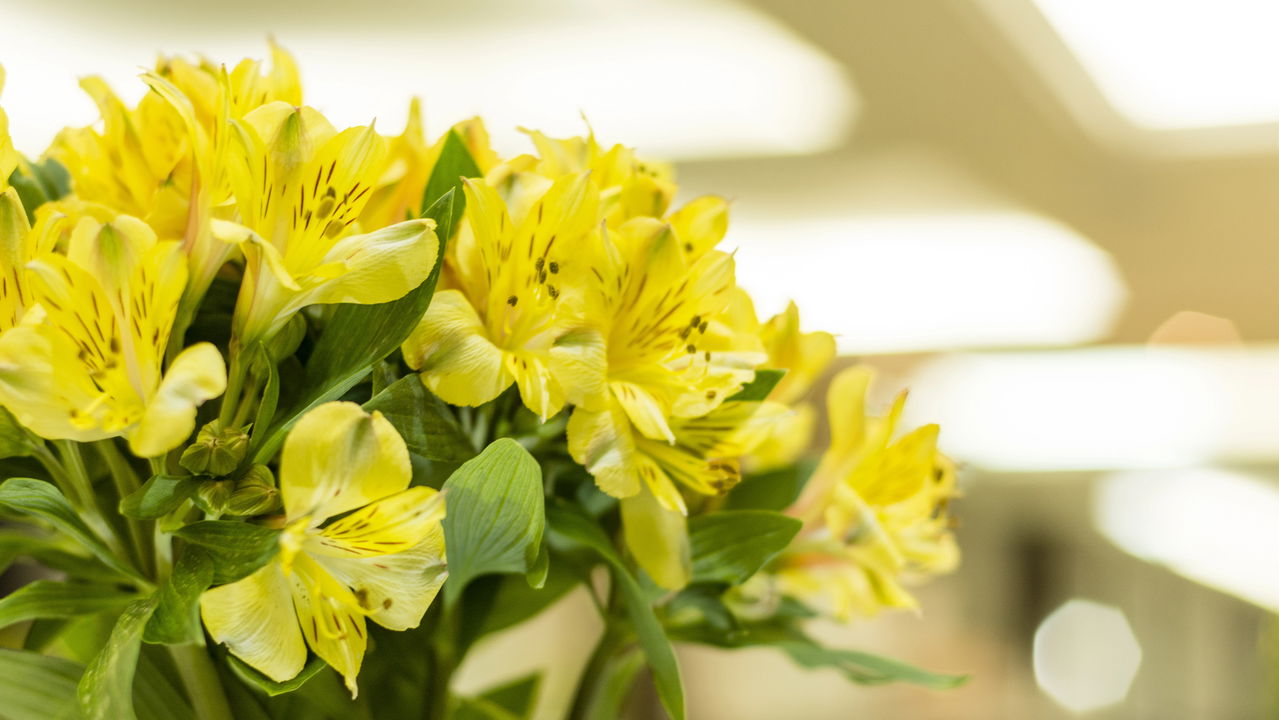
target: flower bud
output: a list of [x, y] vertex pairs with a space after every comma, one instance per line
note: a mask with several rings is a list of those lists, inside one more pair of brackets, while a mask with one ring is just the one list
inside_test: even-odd
[[227, 480], [208, 479], [200, 482], [194, 494], [193, 499], [197, 506], [206, 513], [217, 515], [222, 514], [233, 491], [234, 483]]
[[279, 494], [272, 471], [264, 465], [256, 464], [250, 467], [237, 482], [225, 506], [225, 512], [230, 515], [239, 516], [250, 516], [268, 513], [278, 508], [280, 504]]
[[201, 428], [194, 443], [187, 447], [179, 461], [180, 465], [192, 473], [219, 476], [228, 474], [234, 471], [244, 459], [248, 449], [249, 436], [240, 428], [223, 429], [219, 421], [215, 420]]

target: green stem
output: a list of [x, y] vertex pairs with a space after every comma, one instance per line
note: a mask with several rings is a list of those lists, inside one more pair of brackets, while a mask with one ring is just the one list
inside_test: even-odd
[[[136, 473], [121, 453], [112, 439], [107, 439], [94, 444], [107, 466], [121, 500], [139, 490], [141, 485]], [[126, 525], [134, 551], [133, 555], [139, 568], [149, 577], [154, 578], [153, 555], [153, 531], [148, 522], [137, 518], [126, 517]]]
[[204, 647], [196, 644], [167, 646], [177, 668], [198, 720], [234, 720], [217, 673]]
[[424, 688], [428, 694], [425, 698], [423, 717], [427, 720], [448, 720], [450, 708], [450, 688], [452, 676], [458, 665], [456, 654], [457, 634], [457, 626], [456, 605], [444, 602], [441, 616], [433, 634], [434, 638], [431, 650], [430, 673]]
[[635, 679], [644, 665], [643, 654], [628, 641], [628, 636], [623, 626], [610, 624], [606, 628], [590, 658], [579, 682], [570, 713], [571, 720], [607, 720], [623, 716], [624, 706], [632, 691]]
[[78, 444], [69, 440], [56, 440], [55, 445], [68, 482], [74, 489], [74, 494], [79, 498], [80, 508], [86, 522], [99, 536], [112, 552], [122, 559], [127, 558], [123, 545], [115, 531], [107, 521], [99, 508], [94, 490]]
[[32, 443], [34, 456], [49, 474], [52, 480], [69, 502], [76, 506], [83, 506], [84, 498], [80, 497], [77, 488], [58, 459], [47, 447], [41, 439]]
[[242, 354], [232, 349], [227, 385], [223, 397], [219, 417], [222, 427], [230, 427], [238, 408], [243, 385], [245, 369], [244, 364], [241, 359]]

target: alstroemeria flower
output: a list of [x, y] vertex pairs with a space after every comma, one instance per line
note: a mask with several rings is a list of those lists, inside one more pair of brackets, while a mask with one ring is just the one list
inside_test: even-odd
[[[45, 251], [26, 265], [29, 297], [44, 313], [43, 319], [24, 321], [0, 335], [0, 402], [25, 425], [45, 438], [89, 441], [124, 435], [135, 455], [155, 457], [181, 444], [193, 431], [197, 406], [225, 391], [225, 368], [221, 354], [212, 344], [202, 343], [183, 350], [162, 375], [162, 364], [176, 309], [186, 281], [186, 260], [176, 242], [158, 242], [151, 228], [136, 218], [120, 215], [107, 222], [87, 216], [55, 219], [49, 222], [70, 229], [66, 256]], [[2, 273], [13, 278], [18, 271], [6, 256]]]
[[450, 268], [457, 288], [438, 291], [422, 320], [403, 346], [405, 360], [437, 396], [454, 405], [477, 406], [493, 399], [515, 382], [525, 405], [544, 419], [556, 414], [566, 402], [589, 403], [602, 395], [605, 357], [602, 338], [584, 318], [581, 275], [588, 271], [582, 256], [598, 231], [598, 197], [585, 175], [567, 176], [553, 184], [519, 223], [513, 221], [497, 191], [484, 181], [466, 181], [467, 224], [458, 240]]
[[376, 304], [398, 299], [420, 284], [433, 268], [440, 248], [430, 219], [413, 219], [367, 233], [352, 232], [355, 223], [383, 171], [387, 142], [370, 127], [358, 127], [339, 132], [314, 109], [270, 102], [245, 116], [239, 150], [242, 156], [232, 176], [240, 217], [239, 224], [215, 221], [214, 235], [240, 244], [245, 256], [245, 273], [233, 321], [235, 336], [243, 345], [272, 336], [298, 310], [311, 304], [336, 303]]
[[855, 614], [870, 615], [885, 607], [916, 607], [916, 602], [903, 585], [906, 580], [951, 571], [958, 563], [958, 553], [945, 507], [956, 494], [954, 465], [936, 449], [938, 426], [929, 424], [895, 438], [896, 427], [906, 396], [901, 393], [885, 417], [868, 416], [865, 411], [865, 394], [872, 376], [868, 369], [856, 367], [842, 371], [832, 382], [827, 401], [832, 443], [790, 513], [806, 523], [800, 534], [776, 562], [773, 573], [782, 592], [812, 600], [837, 617], [845, 619]]
[[161, 58], [154, 71], [142, 76], [156, 96], [166, 102], [181, 124], [185, 141], [182, 165], [174, 170], [184, 181], [175, 184], [188, 189], [182, 230], [183, 248], [189, 257], [190, 277], [184, 308], [189, 312], [204, 295], [213, 278], [234, 252], [235, 247], [214, 236], [212, 223], [215, 217], [223, 217], [222, 208], [231, 203], [231, 163], [244, 160], [232, 156], [233, 141], [238, 134], [237, 123], [252, 110], [272, 102], [301, 105], [302, 94], [297, 66], [290, 54], [272, 41], [272, 62], [269, 72], [256, 60], [244, 59], [230, 72], [205, 58], [194, 64], [180, 58]]
[[632, 487], [636, 489], [620, 500], [625, 542], [638, 562], [659, 586], [678, 590], [688, 582], [690, 573], [690, 551], [686, 521], [687, 510], [681, 489], [705, 496], [723, 495], [741, 480], [738, 458], [752, 451], [767, 435], [771, 427], [790, 413], [784, 406], [769, 402], [729, 402], [698, 418], [670, 418], [668, 422], [674, 441], [654, 440], [634, 431], [622, 405], [614, 400], [601, 412], [575, 410], [568, 425], [568, 448], [572, 457], [592, 474], [601, 488]]
[[306, 663], [307, 646], [342, 675], [353, 697], [367, 641], [366, 618], [394, 631], [416, 627], [447, 576], [441, 521], [445, 513], [443, 495], [426, 486], [409, 487], [411, 472], [408, 451], [402, 438], [380, 413], [367, 414], [354, 403], [336, 402], [319, 406], [301, 418], [287, 437], [280, 460], [280, 489], [286, 515], [278, 557], [244, 579], [205, 591], [200, 603], [202, 618], [212, 637], [251, 666], [277, 682], [294, 678]]

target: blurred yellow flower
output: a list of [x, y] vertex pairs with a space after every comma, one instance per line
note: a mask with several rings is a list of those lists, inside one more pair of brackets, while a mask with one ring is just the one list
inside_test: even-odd
[[795, 463], [808, 450], [816, 425], [817, 411], [806, 399], [813, 385], [835, 358], [836, 348], [834, 337], [829, 333], [819, 331], [806, 333], [801, 331], [798, 307], [792, 301], [784, 311], [771, 318], [759, 328], [759, 334], [768, 357], [767, 367], [784, 370], [785, 374], [770, 394], [769, 399], [792, 407], [794, 412], [775, 426], [769, 436], [744, 462], [750, 472], [761, 472]]
[[583, 256], [598, 234], [598, 197], [585, 174], [565, 176], [553, 184], [519, 223], [513, 220], [497, 191], [484, 180], [465, 181], [467, 223], [459, 235], [451, 268], [455, 288], [438, 291], [422, 320], [403, 346], [404, 358], [436, 395], [455, 405], [478, 406], [493, 399], [515, 382], [525, 406], [544, 419], [558, 413], [565, 403], [592, 404], [602, 395], [605, 357], [602, 337], [586, 320], [581, 278], [589, 271]]
[[200, 600], [202, 618], [212, 637], [241, 659], [276, 682], [294, 678], [306, 663], [307, 646], [343, 676], [353, 698], [357, 693], [356, 680], [367, 644], [366, 618], [394, 631], [417, 627], [447, 576], [442, 520], [445, 513], [443, 495], [425, 486], [409, 487], [411, 471], [408, 451], [402, 438], [380, 413], [367, 414], [354, 403], [336, 402], [322, 405], [303, 416], [289, 433], [280, 458], [280, 488], [286, 520], [277, 558], [244, 579], [206, 591]]
[[902, 584], [910, 579], [950, 571], [958, 564], [958, 553], [946, 508], [956, 493], [954, 465], [936, 449], [937, 425], [926, 425], [895, 439], [896, 426], [906, 397], [901, 393], [885, 417], [870, 417], [865, 413], [865, 397], [872, 373], [863, 367], [853, 367], [836, 375], [828, 395], [832, 443], [791, 513], [804, 521], [804, 528], [773, 569], [782, 592], [811, 600], [838, 618], [873, 614], [886, 607], [916, 607], [916, 602]]
[[[74, 218], [58, 215], [45, 218], [46, 227], [30, 232], [38, 237], [16, 244], [6, 237], [3, 275], [19, 280], [25, 307], [38, 303], [44, 317], [21, 323], [0, 335], [0, 402], [25, 425], [45, 438], [88, 441], [124, 435], [134, 453], [142, 457], [158, 456], [185, 441], [194, 428], [196, 407], [225, 390], [225, 368], [221, 354], [212, 344], [202, 343], [183, 350], [162, 375], [162, 364], [176, 309], [186, 281], [185, 259], [177, 242], [158, 242], [151, 228], [136, 218], [121, 214], [107, 221], [88, 215]], [[49, 252], [59, 231], [68, 234], [66, 256]], [[44, 250], [21, 270], [14, 262], [33, 250]], [[10, 220], [9, 228], [22, 225]]]
[[353, 226], [384, 166], [386, 140], [369, 127], [355, 127], [338, 133], [322, 115], [310, 108], [275, 101], [250, 112], [243, 121], [238, 147], [240, 162], [233, 163], [232, 181], [241, 222], [213, 221], [214, 236], [240, 244], [245, 256], [245, 272], [233, 322], [235, 338], [243, 346], [272, 336], [303, 306], [326, 303], [381, 303], [397, 299], [422, 283], [434, 265], [440, 248], [430, 219], [412, 219], [368, 233], [353, 232]]

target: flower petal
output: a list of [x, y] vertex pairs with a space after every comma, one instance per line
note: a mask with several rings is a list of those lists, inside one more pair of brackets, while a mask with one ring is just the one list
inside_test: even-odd
[[307, 653], [291, 598], [289, 585], [278, 563], [270, 563], [244, 579], [205, 591], [200, 600], [201, 617], [211, 636], [216, 642], [225, 644], [233, 654], [274, 681], [283, 682], [294, 678], [305, 665]]
[[308, 644], [316, 654], [343, 676], [345, 684], [354, 699], [358, 693], [356, 680], [367, 644], [367, 632], [363, 613], [355, 596], [340, 582], [308, 555], [300, 553], [295, 560], [292, 572], [289, 577], [297, 619]]
[[639, 492], [620, 501], [624, 537], [628, 548], [639, 564], [657, 584], [666, 589], [677, 590], [687, 585], [691, 575], [691, 553], [686, 520], [682, 513], [666, 509], [647, 485]]
[[292, 521], [309, 515], [315, 525], [329, 517], [354, 509], [403, 490], [409, 486], [411, 471], [408, 451], [403, 440], [391, 424], [379, 413], [368, 414], [355, 403], [331, 401], [306, 413], [291, 430], [284, 444], [280, 465], [280, 485], [287, 517]]
[[376, 304], [399, 299], [422, 283], [434, 267], [439, 251], [439, 242], [435, 234], [435, 222], [429, 219], [417, 219], [403, 222], [366, 234], [349, 236], [341, 240], [326, 254], [320, 267], [336, 263], [342, 270], [337, 276], [307, 291], [299, 306], [330, 303]]
[[624, 410], [637, 431], [645, 437], [673, 442], [675, 437], [666, 419], [666, 410], [661, 402], [644, 386], [626, 381], [611, 381], [610, 386], [613, 395]]
[[455, 290], [446, 290], [436, 293], [426, 313], [402, 347], [406, 363], [412, 368], [419, 371], [424, 383], [434, 394], [454, 405], [478, 406], [496, 398], [514, 379], [504, 362], [503, 352], [489, 340], [482, 322], [475, 310], [461, 293]]
[[636, 462], [638, 455], [625, 412], [613, 401], [603, 411], [592, 411], [579, 407], [574, 410], [567, 425], [567, 442], [570, 455], [593, 476], [598, 487], [604, 492], [614, 497], [626, 498], [639, 492], [641, 484]]
[[372, 620], [389, 629], [399, 631], [417, 627], [448, 575], [444, 551], [443, 529], [437, 522], [418, 544], [407, 550], [389, 555], [344, 558], [325, 555], [313, 555], [314, 559], [340, 581], [350, 588], [362, 608]]
[[405, 551], [417, 545], [438, 528], [445, 514], [443, 495], [434, 489], [424, 486], [416, 486], [383, 498], [351, 513], [326, 526], [308, 539], [307, 550], [313, 554], [343, 558], [378, 557]]
[[223, 393], [226, 386], [226, 369], [220, 351], [211, 343], [200, 343], [186, 349], [176, 357], [154, 395], [147, 404], [140, 422], [128, 435], [130, 449], [140, 457], [155, 457], [176, 447], [189, 437], [195, 426], [196, 410], [202, 403]]

